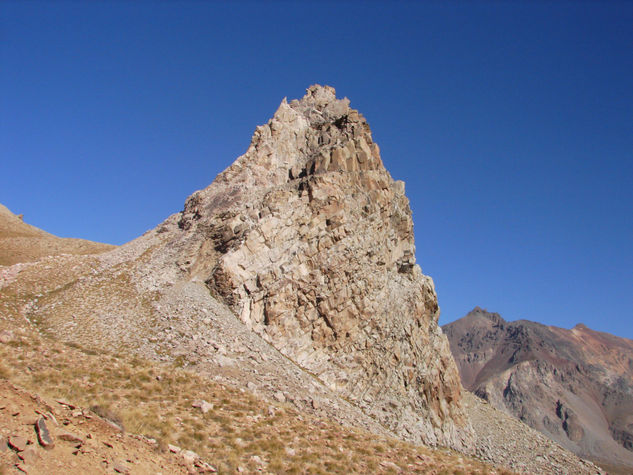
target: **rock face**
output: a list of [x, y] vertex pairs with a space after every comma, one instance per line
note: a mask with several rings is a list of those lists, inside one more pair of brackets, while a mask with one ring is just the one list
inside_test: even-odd
[[465, 317], [443, 327], [450, 341], [452, 351], [460, 370], [463, 385], [498, 408], [513, 415], [579, 455], [607, 464], [611, 467], [633, 467], [633, 341], [594, 331], [583, 325], [578, 325], [570, 330], [547, 326], [527, 321], [506, 322], [497, 314], [476, 308]]
[[378, 147], [363, 116], [349, 107], [348, 99], [337, 99], [331, 87], [311, 86], [303, 99], [289, 103], [284, 100], [270, 122], [257, 128], [248, 151], [206, 188], [190, 196], [179, 219], [180, 234], [171, 245], [181, 249], [180, 266], [194, 280], [203, 280], [214, 296], [229, 305], [244, 323], [290, 358], [399, 435], [410, 440], [463, 448], [471, 443], [471, 431], [462, 409], [459, 376], [449, 350], [448, 343], [437, 324], [439, 310], [432, 280], [422, 274], [414, 258], [413, 224], [403, 182], [395, 182], [383, 166]]

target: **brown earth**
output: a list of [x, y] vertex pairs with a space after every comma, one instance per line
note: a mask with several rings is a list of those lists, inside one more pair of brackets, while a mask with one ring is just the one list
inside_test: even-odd
[[28, 224], [0, 203], [0, 266], [7, 266], [21, 262], [31, 262], [47, 256], [63, 254], [93, 254], [110, 250], [115, 246], [80, 239], [68, 238], [60, 238]]
[[612, 472], [630, 473], [633, 469], [633, 341], [608, 334], [594, 331], [581, 324], [570, 330], [524, 321], [506, 322], [497, 314], [476, 308], [465, 317], [443, 327], [458, 365], [464, 387], [551, 438], [573, 452], [601, 463]]
[[[46, 400], [0, 378], [0, 467], [8, 473], [57, 474], [72, 472], [79, 473], [122, 473], [155, 474], [161, 473], [170, 474], [187, 473], [187, 467], [183, 458], [168, 452], [159, 454], [160, 448], [154, 440], [122, 432], [112, 424], [91, 412], [74, 409], [51, 400]], [[39, 444], [34, 424], [39, 418], [43, 418], [55, 445], [51, 450]], [[22, 438], [26, 445], [22, 448], [11, 444], [18, 438]]]

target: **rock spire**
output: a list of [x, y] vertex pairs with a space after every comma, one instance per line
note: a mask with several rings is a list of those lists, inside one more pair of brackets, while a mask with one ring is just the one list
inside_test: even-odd
[[249, 149], [207, 187], [188, 198], [178, 224], [188, 243], [180, 264], [192, 279], [205, 281], [211, 293], [231, 307], [241, 320], [287, 356], [397, 434], [409, 440], [466, 449], [472, 442], [471, 430], [462, 409], [459, 376], [447, 342], [438, 325], [439, 309], [433, 283], [416, 264], [411, 212], [402, 181], [394, 181], [384, 167], [365, 118], [344, 99], [337, 99], [333, 87], [311, 86], [303, 98], [289, 103], [284, 99], [270, 122], [256, 128]]

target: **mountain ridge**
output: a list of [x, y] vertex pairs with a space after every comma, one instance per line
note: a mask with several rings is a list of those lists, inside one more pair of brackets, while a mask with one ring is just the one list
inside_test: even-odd
[[106, 244], [75, 238], [61, 238], [24, 222], [21, 216], [15, 215], [5, 206], [0, 203], [0, 264], [5, 266], [23, 262], [31, 262], [51, 255], [68, 254], [92, 254], [114, 249], [113, 245]]
[[476, 307], [463, 318], [443, 326], [458, 366], [464, 387], [487, 400], [496, 407], [520, 419], [580, 455], [615, 465], [633, 467], [633, 376], [633, 340], [595, 331], [582, 324], [566, 329], [523, 320], [507, 322], [498, 314]]

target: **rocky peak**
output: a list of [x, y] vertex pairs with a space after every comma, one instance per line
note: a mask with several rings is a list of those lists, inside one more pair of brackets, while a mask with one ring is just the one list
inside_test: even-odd
[[[247, 151], [215, 179], [214, 186], [193, 194], [187, 201], [181, 222], [182, 228], [190, 226], [191, 219], [196, 219], [204, 215], [213, 215], [228, 205], [242, 200], [244, 193], [248, 192], [247, 201], [253, 198], [252, 193], [264, 192], [270, 187], [283, 185], [295, 180], [330, 172], [338, 173], [377, 170], [385, 171], [381, 161], [378, 147], [373, 141], [369, 127], [363, 116], [355, 110], [349, 108], [349, 99], [336, 99], [334, 88], [315, 85], [309, 88], [306, 95], [300, 100], [293, 100], [289, 105], [285, 98], [271, 120], [266, 124], [256, 128]], [[199, 203], [204, 200], [210, 207], [204, 212], [199, 209]]]
[[[605, 460], [614, 465], [628, 466], [622, 473], [629, 473], [633, 463], [632, 447], [633, 433], [632, 428], [633, 388], [631, 384], [633, 353], [633, 341], [594, 331], [581, 324], [569, 330], [523, 320], [506, 322], [495, 314], [476, 308], [465, 317], [444, 327], [460, 371], [464, 387], [485, 398], [493, 405], [515, 416], [581, 456]], [[491, 321], [503, 322], [503, 326], [490, 326]]]
[[483, 309], [477, 306], [467, 314], [465, 318], [473, 319], [478, 318], [486, 320], [490, 322], [494, 325], [502, 325], [507, 323], [498, 313], [494, 312], [489, 312], [485, 309]]
[[416, 265], [411, 213], [402, 182], [394, 181], [384, 167], [367, 123], [359, 112], [350, 108], [348, 99], [337, 99], [333, 87], [311, 86], [302, 100], [283, 101], [269, 123], [256, 128], [249, 149], [208, 187], [190, 196], [178, 223], [190, 245], [183, 266], [192, 278], [205, 281], [213, 295], [230, 305], [242, 321], [285, 354], [395, 432], [411, 440], [465, 448], [472, 442], [469, 427], [462, 410], [459, 379], [447, 342], [437, 324], [439, 309], [433, 283]]

